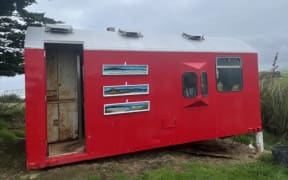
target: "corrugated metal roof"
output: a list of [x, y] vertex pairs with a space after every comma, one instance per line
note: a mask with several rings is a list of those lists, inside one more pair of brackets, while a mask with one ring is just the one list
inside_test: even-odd
[[181, 34], [148, 34], [142, 33], [144, 38], [129, 38], [121, 36], [117, 32], [84, 30], [80, 29], [74, 29], [72, 33], [57, 33], [45, 32], [45, 27], [28, 27], [25, 42], [25, 48], [44, 48], [44, 42], [59, 43], [81, 43], [84, 45], [84, 49], [89, 50], [112, 50], [135, 51], [161, 51], [184, 52], [241, 52], [254, 53], [257, 51], [245, 43], [239, 40], [228, 38], [205, 37], [205, 40], [197, 41], [183, 38]]

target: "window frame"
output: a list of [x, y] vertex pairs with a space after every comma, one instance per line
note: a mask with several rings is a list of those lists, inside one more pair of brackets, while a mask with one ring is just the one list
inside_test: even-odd
[[[241, 57], [239, 56], [218, 56], [216, 57], [215, 66], [215, 78], [216, 82], [215, 80], [216, 88], [217, 92], [222, 93], [230, 93], [239, 92], [243, 91], [244, 86], [243, 69], [243, 61]], [[239, 90], [231, 91], [223, 91], [225, 90], [221, 91], [219, 90], [217, 84], [218, 86], [217, 79], [217, 68], [219, 68], [218, 64], [217, 66], [218, 59], [220, 59], [221, 58], [235, 58], [240, 60], [240, 65], [235, 66], [231, 65], [233, 66], [220, 66], [220, 68], [228, 68], [233, 69], [231, 68], [240, 69], [241, 75], [241, 81], [242, 85], [240, 89]]]
[[[182, 72], [182, 95], [183, 97], [188, 99], [193, 98], [197, 98], [195, 97], [199, 96], [199, 92], [198, 81], [199, 81], [197, 72], [193, 71], [185, 71], [187, 72]], [[185, 74], [188, 73], [192, 73], [194, 74], [196, 78], [195, 77], [196, 81], [196, 95], [194, 96], [186, 96], [184, 92], [184, 87], [185, 89], [184, 82], [184, 74]]]
[[[209, 89], [208, 76], [208, 72], [206, 71], [201, 71], [200, 74], [200, 87], [201, 95], [204, 97], [208, 97], [209, 93]], [[206, 75], [206, 82], [207, 94], [203, 94], [202, 81], [203, 78], [202, 75], [204, 72]]]

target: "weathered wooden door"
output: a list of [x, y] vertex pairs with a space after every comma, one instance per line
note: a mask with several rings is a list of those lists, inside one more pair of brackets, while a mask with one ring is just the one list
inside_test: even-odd
[[57, 142], [74, 139], [78, 138], [79, 132], [79, 119], [78, 112], [79, 114], [78, 101], [78, 87], [77, 74], [79, 61], [79, 57], [73, 48], [69, 47], [65, 47], [57, 48], [50, 47], [46, 49], [46, 69], [47, 85], [46, 89], [47, 103], [47, 129], [48, 143]]

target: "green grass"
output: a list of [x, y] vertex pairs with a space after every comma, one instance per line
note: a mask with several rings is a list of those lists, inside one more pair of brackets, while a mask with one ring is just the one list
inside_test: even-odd
[[[188, 180], [194, 180], [192, 179], [201, 180], [203, 179], [208, 180], [231, 180], [229, 179], [238, 180], [259, 180], [281, 180], [288, 179], [288, 168], [280, 165], [273, 164], [271, 153], [266, 153], [259, 157], [257, 161], [252, 163], [246, 163], [237, 165], [233, 165], [213, 166], [201, 163], [190, 163], [180, 164], [177, 170], [168, 166], [159, 169], [146, 171], [140, 174], [135, 177], [130, 177], [127, 175], [120, 173], [114, 174], [113, 179], [118, 180], [134, 179], [139, 180]], [[92, 177], [88, 179], [100, 179], [97, 177]]]
[[[132, 177], [126, 174], [122, 173], [116, 173], [111, 175], [112, 179], [117, 180], [128, 180], [130, 179], [143, 180], [200, 180], [204, 179], [205, 180], [251, 180], [281, 180], [288, 179], [288, 168], [282, 165], [278, 165], [273, 163], [272, 157], [272, 153], [264, 153], [254, 162], [240, 164], [228, 165], [223, 164], [219, 166], [205, 164], [205, 163], [198, 162], [180, 163], [172, 167], [168, 163], [166, 166], [162, 167], [152, 170], [147, 170], [139, 174]], [[88, 178], [89, 180], [96, 179], [101, 179], [101, 177], [96, 176]]]
[[18, 138], [24, 138], [25, 136], [24, 125], [25, 127], [25, 116], [24, 118], [25, 112], [25, 105], [23, 101], [15, 95], [10, 95], [8, 96], [0, 96], [0, 140], [8, 141], [12, 141], [17, 139]]
[[[285, 138], [281, 136], [276, 136], [271, 133], [268, 132], [264, 130], [263, 133], [264, 144], [264, 148], [267, 150], [271, 150], [271, 148], [275, 145], [286, 145], [288, 144], [288, 140]], [[232, 137], [233, 140], [240, 143], [245, 144], [247, 145], [251, 143], [255, 146], [256, 144], [256, 140], [254, 132], [249, 134], [241, 135]]]
[[244, 144], [248, 145], [251, 144], [255, 145], [255, 134], [253, 133], [249, 133], [249, 134], [234, 136], [232, 137], [233, 141], [234, 141]]
[[[271, 180], [269, 179], [277, 180], [288, 179], [288, 168], [281, 165], [274, 164], [272, 158], [272, 153], [264, 153], [258, 158], [256, 162], [240, 164], [236, 165], [227, 165], [215, 166], [209, 165], [202, 163], [197, 162], [182, 164], [178, 165], [181, 167], [172, 168], [168, 165], [159, 169], [151, 170], [146, 171], [140, 174], [135, 177], [130, 177], [124, 174], [115, 174], [113, 179], [118, 180], [132, 179], [143, 180], [182, 180], [201, 179], [210, 180], [228, 180], [232, 179], [239, 180], [244, 180], [248, 179], [255, 180]], [[288, 141], [281, 137], [278, 137], [270, 133], [264, 131], [263, 133], [265, 146], [265, 150], [271, 150], [272, 146], [276, 144], [288, 144]], [[255, 133], [243, 135], [233, 137], [233, 140], [237, 141], [244, 144], [249, 144], [251, 143], [255, 145]]]
[[118, 180], [128, 180], [129, 178], [130, 177], [123, 173], [117, 173], [113, 175], [113, 179]]
[[15, 123], [16, 122], [24, 123], [25, 110], [25, 106], [23, 102], [19, 102], [21, 103], [0, 103], [0, 119], [5, 120], [7, 122]]
[[0, 129], [4, 129], [8, 128], [8, 125], [4, 120], [0, 119]]
[[17, 136], [12, 132], [6, 129], [0, 129], [0, 140], [9, 141], [13, 141], [17, 139]]
[[283, 179], [288, 179], [288, 169], [282, 166], [273, 164], [272, 161], [271, 154], [266, 154], [259, 158], [257, 162], [238, 165], [228, 166], [214, 167], [207, 165], [199, 163], [192, 163], [184, 164], [181, 171], [176, 171], [170, 168], [163, 168], [156, 170], [144, 172], [144, 173], [136, 178], [140, 180], [167, 180], [171, 179], [175, 180], [179, 179], [180, 180], [202, 179], [209, 180], [228, 180], [232, 179], [239, 180], [251, 179], [255, 180], [256, 179], [266, 180], [274, 179], [272, 180]]
[[9, 141], [13, 141], [19, 138], [25, 138], [25, 130], [23, 129], [12, 130], [4, 129], [0, 129], [0, 140]]
[[266, 150], [271, 150], [271, 148], [275, 145], [286, 145], [288, 144], [288, 140], [285, 138], [280, 136], [276, 136], [271, 133], [269, 133], [264, 131], [263, 135], [264, 141], [264, 146]]
[[[283, 166], [274, 164], [272, 160], [272, 153], [266, 153], [261, 155], [256, 162], [229, 166], [228, 165], [218, 166], [211, 166], [206, 164], [200, 163], [193, 163], [183, 164], [180, 171], [176, 171], [168, 166], [166, 167], [151, 171], [147, 171], [137, 177], [136, 179], [143, 180], [167, 180], [171, 179], [188, 180], [193, 179], [218, 180], [228, 180], [232, 179], [239, 180], [251, 179], [271, 180], [269, 179], [277, 180], [288, 179], [288, 168]], [[265, 148], [267, 150], [271, 150], [272, 146], [276, 144], [288, 144], [288, 141], [281, 137], [279, 137], [265, 131], [263, 132]], [[232, 137], [232, 139], [238, 142], [245, 144], [249, 144], [251, 143], [255, 145], [255, 134], [254, 133]]]
[[12, 131], [17, 138], [25, 138], [26, 136], [25, 130], [23, 129], [16, 129], [18, 130], [14, 130]]

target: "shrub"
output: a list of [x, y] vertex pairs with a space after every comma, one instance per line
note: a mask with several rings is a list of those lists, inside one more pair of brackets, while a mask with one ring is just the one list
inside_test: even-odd
[[17, 95], [15, 94], [12, 94], [8, 95], [1, 95], [0, 98], [0, 102], [5, 103], [12, 103], [23, 102], [24, 100]]
[[281, 78], [283, 79], [276, 78], [264, 79], [260, 82], [261, 96], [261, 102], [262, 120], [264, 129], [276, 135], [278, 135], [288, 137], [288, 78]]
[[[24, 103], [0, 103], [0, 121], [1, 119], [3, 120], [10, 125], [13, 124], [19, 126], [24, 126], [25, 118], [25, 110]], [[0, 122], [0, 126], [1, 128], [1, 124]]]

